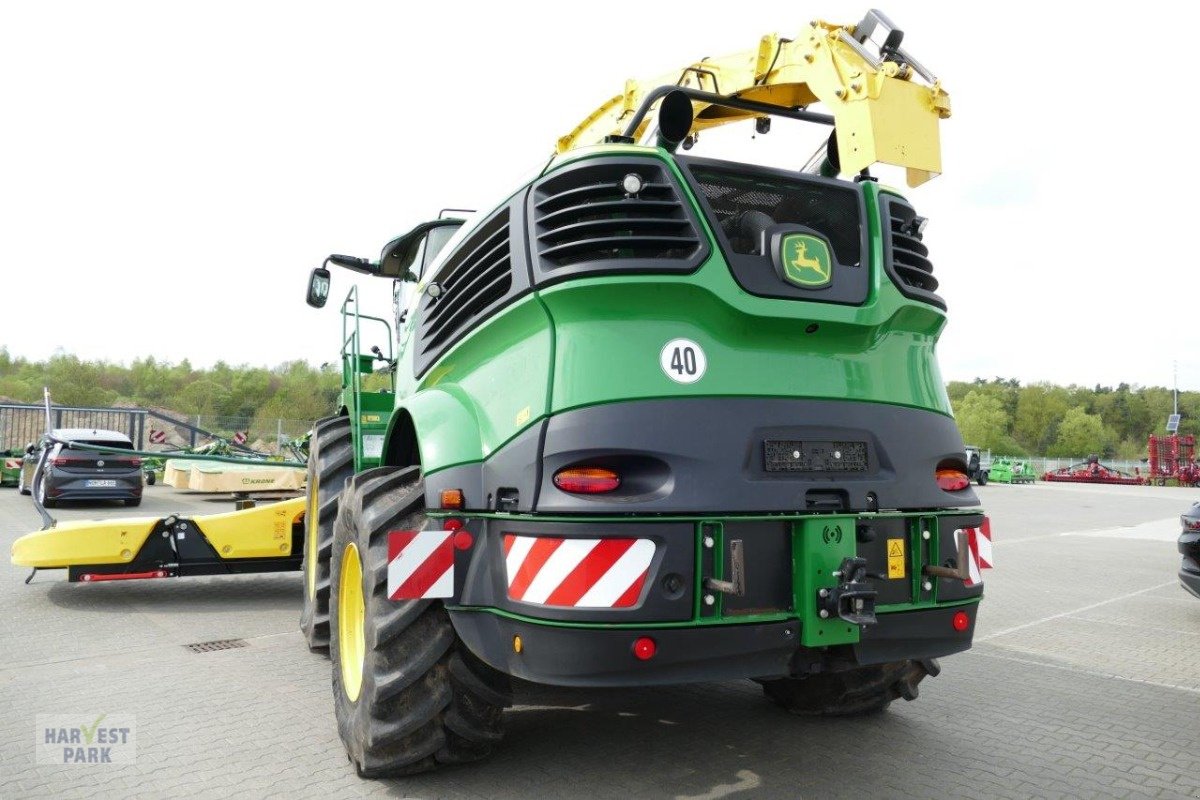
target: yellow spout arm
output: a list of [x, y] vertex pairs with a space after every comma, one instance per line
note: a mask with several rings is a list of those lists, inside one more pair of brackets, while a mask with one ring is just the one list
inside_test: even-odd
[[[930, 85], [916, 81], [916, 71], [905, 64], [878, 59], [852, 37], [856, 26], [842, 26], [818, 21], [806, 26], [791, 40], [772, 33], [762, 38], [757, 49], [696, 62], [679, 71], [648, 80], [627, 80], [624, 92], [607, 101], [557, 142], [558, 153], [604, 141], [607, 136], [624, 134], [648, 92], [665, 85], [677, 85], [729, 97], [792, 108], [821, 103], [833, 116], [841, 171], [851, 175], [880, 162], [906, 168], [909, 186], [918, 186], [941, 172], [939, 121], [950, 116], [950, 98], [935, 78]], [[734, 109], [694, 100], [692, 133], [756, 116], [755, 112]], [[648, 114], [633, 136], [642, 137], [651, 122]]]

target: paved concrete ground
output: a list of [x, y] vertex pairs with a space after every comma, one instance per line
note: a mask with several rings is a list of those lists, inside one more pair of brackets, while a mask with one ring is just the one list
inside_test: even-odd
[[[0, 654], [0, 797], [228, 796], [481, 798], [958, 797], [1200, 797], [1200, 602], [1177, 587], [1177, 516], [1199, 493], [1181, 489], [1040, 485], [1029, 487], [989, 486], [978, 491], [993, 520], [997, 566], [988, 579], [974, 650], [944, 660], [942, 677], [924, 682], [920, 699], [864, 719], [808, 720], [790, 717], [766, 701], [749, 681], [658, 690], [544, 691], [524, 695], [507, 718], [508, 735], [495, 758], [487, 763], [399, 781], [360, 782], [348, 767], [333, 724], [329, 661], [306, 651], [296, 630], [301, 581], [297, 574], [71, 586], [60, 573], [44, 573], [26, 587], [24, 570], [0, 565]], [[137, 763], [126, 766], [47, 766], [34, 763], [35, 718], [57, 713], [136, 716]], [[38, 525], [30, 502], [0, 489], [0, 545]], [[160, 486], [149, 490], [142, 513], [212, 509], [213, 505]], [[242, 637], [249, 647], [193, 654], [182, 644]], [[66, 509], [60, 517], [96, 516], [96, 509]]]

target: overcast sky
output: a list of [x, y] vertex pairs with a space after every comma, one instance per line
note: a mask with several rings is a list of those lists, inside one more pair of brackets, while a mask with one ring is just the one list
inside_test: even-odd
[[[340, 327], [334, 304], [319, 312], [302, 304], [307, 271], [331, 251], [376, 257], [383, 243], [446, 206], [485, 208], [550, 155], [555, 140], [632, 77], [657, 75], [705, 56], [754, 48], [763, 32], [793, 33], [811, 17], [854, 23], [868, 6], [842, 2], [664, 3], [587, 7], [510, 3], [109, 3], [5, 3], [0, 13], [0, 257], [0, 341], [12, 354], [43, 359], [57, 350], [121, 362], [149, 354], [175, 361], [269, 364], [334, 359]], [[1195, 6], [1139, 3], [1136, 16], [1060, 10], [1057, 4], [936, 4], [892, 1], [882, 8], [908, 33], [904, 47], [941, 77], [953, 100], [953, 118], [942, 124], [944, 175], [908, 195], [930, 224], [926, 237], [952, 316], [939, 355], [947, 379], [1002, 376], [1064, 383], [1169, 385], [1177, 361], [1180, 389], [1200, 389], [1200, 279], [1192, 236], [1200, 227], [1188, 164], [1195, 160], [1189, 77], [1194, 71]], [[745, 129], [733, 134], [746, 157], [789, 146], [781, 129], [757, 141]], [[388, 283], [365, 281], [381, 314], [389, 307]], [[812, 148], [799, 136], [790, 163], [802, 165]], [[335, 271], [334, 295], [342, 296], [353, 276]]]

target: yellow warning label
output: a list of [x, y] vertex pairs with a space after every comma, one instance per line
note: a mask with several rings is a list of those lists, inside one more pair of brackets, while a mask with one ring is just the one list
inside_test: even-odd
[[905, 544], [903, 539], [898, 538], [887, 540], [888, 579], [904, 578], [906, 574]]
[[381, 422], [381, 415], [377, 414], [360, 414], [360, 422], [364, 424], [375, 423]]

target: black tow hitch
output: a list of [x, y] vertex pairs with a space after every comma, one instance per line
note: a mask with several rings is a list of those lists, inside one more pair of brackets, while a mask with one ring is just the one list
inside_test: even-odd
[[842, 581], [834, 588], [823, 588], [818, 590], [817, 605], [819, 617], [827, 619], [835, 615], [848, 622], [857, 625], [872, 625], [877, 623], [875, 608], [877, 592], [873, 585], [867, 582], [867, 562], [865, 558], [857, 557], [852, 558], [848, 557], [843, 560], [837, 571], [832, 574]]

